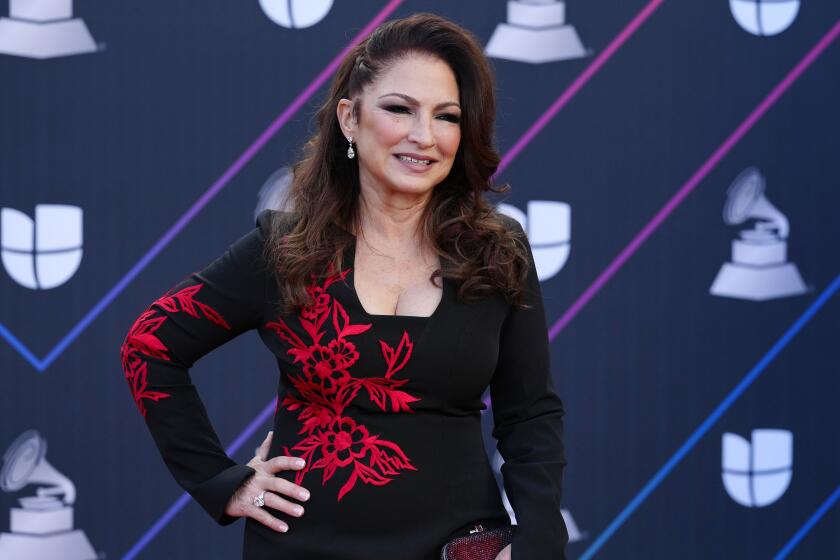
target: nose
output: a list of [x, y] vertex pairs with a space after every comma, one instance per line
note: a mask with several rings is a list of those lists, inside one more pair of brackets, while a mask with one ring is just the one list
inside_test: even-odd
[[432, 119], [431, 115], [419, 114], [414, 120], [413, 126], [407, 138], [410, 141], [416, 144], [420, 147], [427, 148], [433, 146], [435, 142], [432, 126]]

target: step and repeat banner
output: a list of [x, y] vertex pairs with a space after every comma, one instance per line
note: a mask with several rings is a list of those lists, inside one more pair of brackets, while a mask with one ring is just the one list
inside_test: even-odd
[[[282, 193], [341, 53], [385, 19], [426, 11], [446, 15], [475, 33], [496, 68], [498, 83], [497, 145], [504, 158], [497, 179], [513, 189], [493, 202], [521, 222], [532, 244], [545, 300], [555, 383], [566, 405], [567, 468], [562, 509], [570, 531], [570, 558], [840, 558], [840, 294], [840, 4], [811, 0], [520, 0], [267, 0], [129, 3], [59, 0], [4, 0], [0, 8], [0, 441], [0, 560], [135, 558], [238, 558], [243, 522], [220, 529], [173, 483], [148, 434], [120, 369], [119, 348], [132, 321], [149, 303], [189, 273], [206, 265], [253, 226], [254, 216]], [[252, 332], [202, 358], [192, 373], [221, 439], [237, 462], [247, 462], [269, 428], [278, 374], [275, 362]], [[483, 414], [489, 459], [497, 471], [502, 462], [489, 437], [492, 414]]]

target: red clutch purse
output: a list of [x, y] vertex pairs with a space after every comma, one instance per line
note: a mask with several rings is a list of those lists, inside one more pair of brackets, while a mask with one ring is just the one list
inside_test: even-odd
[[487, 530], [480, 524], [471, 529], [469, 535], [453, 539], [444, 546], [441, 553], [441, 560], [494, 560], [501, 550], [512, 542], [514, 526], [508, 526]]

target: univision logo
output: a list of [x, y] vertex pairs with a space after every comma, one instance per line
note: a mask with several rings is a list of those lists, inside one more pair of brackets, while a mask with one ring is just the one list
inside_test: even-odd
[[741, 505], [748, 507], [765, 507], [777, 501], [786, 491], [792, 478], [793, 450], [793, 433], [787, 430], [765, 429], [753, 430], [751, 442], [734, 433], [724, 433], [722, 439], [722, 476], [724, 487], [731, 498]]
[[258, 0], [264, 13], [274, 22], [286, 28], [306, 28], [318, 24], [332, 9], [333, 0]]
[[49, 289], [57, 287], [68, 281], [76, 272], [82, 259], [83, 217], [82, 209], [77, 206], [43, 204], [35, 206], [35, 220], [13, 208], [3, 208], [0, 212], [0, 253], [4, 267], [10, 277], [22, 286], [32, 289]]
[[557, 201], [537, 200], [528, 201], [527, 215], [516, 207], [508, 204], [502, 203], [497, 206], [498, 211], [517, 220], [527, 234], [532, 250], [539, 280], [544, 281], [554, 276], [563, 268], [569, 257], [571, 246], [571, 208], [569, 204]]
[[730, 10], [735, 20], [745, 31], [758, 36], [770, 36], [778, 34], [789, 28], [796, 18], [800, 7], [800, 0], [730, 0]]

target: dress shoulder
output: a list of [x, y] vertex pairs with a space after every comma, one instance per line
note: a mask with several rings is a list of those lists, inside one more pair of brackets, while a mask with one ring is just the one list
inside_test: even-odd
[[497, 219], [504, 225], [508, 232], [518, 234], [524, 234], [524, 231], [519, 221], [514, 218], [507, 215], [503, 213], [496, 211], [494, 214]]

